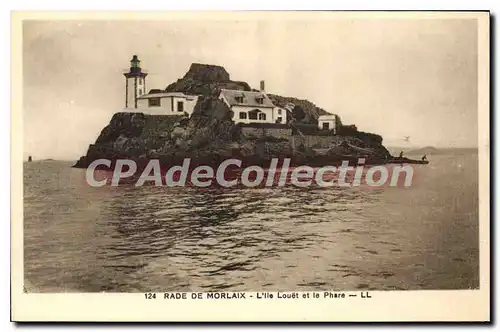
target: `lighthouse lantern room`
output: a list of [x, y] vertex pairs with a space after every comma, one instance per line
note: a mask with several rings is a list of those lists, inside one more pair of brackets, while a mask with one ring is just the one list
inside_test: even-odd
[[142, 72], [140, 65], [140, 61], [137, 55], [133, 55], [133, 56], [130, 62], [130, 67], [128, 72], [124, 73], [126, 79], [125, 108], [138, 108], [137, 102], [138, 98], [146, 93], [146, 84], [145, 80], [147, 75], [147, 73]]

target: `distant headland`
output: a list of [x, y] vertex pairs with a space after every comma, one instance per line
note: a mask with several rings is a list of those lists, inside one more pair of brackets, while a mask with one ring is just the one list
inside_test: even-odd
[[322, 165], [339, 163], [343, 160], [355, 160], [365, 158], [367, 164], [380, 164], [391, 162], [393, 158], [384, 146], [380, 135], [359, 131], [355, 125], [344, 125], [339, 115], [330, 113], [307, 100], [267, 93], [264, 80], [258, 89], [254, 89], [246, 82], [231, 80], [228, 72], [221, 66], [193, 63], [184, 77], [162, 89], [151, 89], [146, 93], [146, 79], [148, 74], [141, 69], [139, 59], [135, 54], [130, 63], [130, 68], [125, 74], [125, 108], [120, 112], [114, 114], [110, 122], [101, 132], [94, 144], [90, 145], [86, 154], [79, 159], [74, 167], [86, 167], [93, 161], [101, 158], [110, 159], [129, 158], [139, 162], [157, 158], [167, 164], [180, 164], [184, 158], [191, 158], [193, 164], [216, 164], [227, 158], [240, 158], [244, 163], [266, 165], [273, 158], [291, 158], [293, 164]]

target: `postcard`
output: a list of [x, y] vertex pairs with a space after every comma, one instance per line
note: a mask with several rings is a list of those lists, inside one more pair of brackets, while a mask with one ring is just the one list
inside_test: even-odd
[[434, 12], [237, 11], [231, 12], [18, 12], [12, 13], [12, 214], [11, 320], [19, 322], [244, 322], [490, 322], [490, 16], [488, 11]]

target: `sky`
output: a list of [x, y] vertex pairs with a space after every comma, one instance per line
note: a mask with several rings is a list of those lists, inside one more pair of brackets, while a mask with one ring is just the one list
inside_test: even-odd
[[[315, 19], [313, 15], [308, 18], [287, 19], [285, 15], [247, 19], [175, 19], [160, 21], [93, 20], [23, 21], [23, 98], [24, 158], [31, 154], [36, 159], [47, 158], [73, 160], [83, 155], [115, 113], [124, 110], [125, 80], [123, 75], [133, 54], [137, 54], [142, 62], [142, 68], [148, 72], [147, 88], [163, 88], [184, 75], [192, 62], [222, 65], [229, 73], [232, 80], [245, 81], [256, 89], [262, 79], [269, 93], [308, 99], [329, 112], [340, 116], [344, 124], [356, 124], [359, 130], [377, 133], [383, 137], [385, 145], [402, 146], [477, 147], [477, 24], [475, 19]], [[410, 136], [410, 142], [404, 142], [403, 136]]]

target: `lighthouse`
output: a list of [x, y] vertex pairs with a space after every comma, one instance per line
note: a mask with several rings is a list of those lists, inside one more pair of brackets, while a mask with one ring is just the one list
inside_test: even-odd
[[133, 55], [133, 56], [130, 62], [130, 67], [128, 72], [124, 73], [126, 79], [125, 92], [125, 108], [137, 108], [137, 102], [138, 98], [145, 93], [146, 85], [145, 81], [147, 73], [142, 72], [140, 65], [140, 61], [137, 55]]

